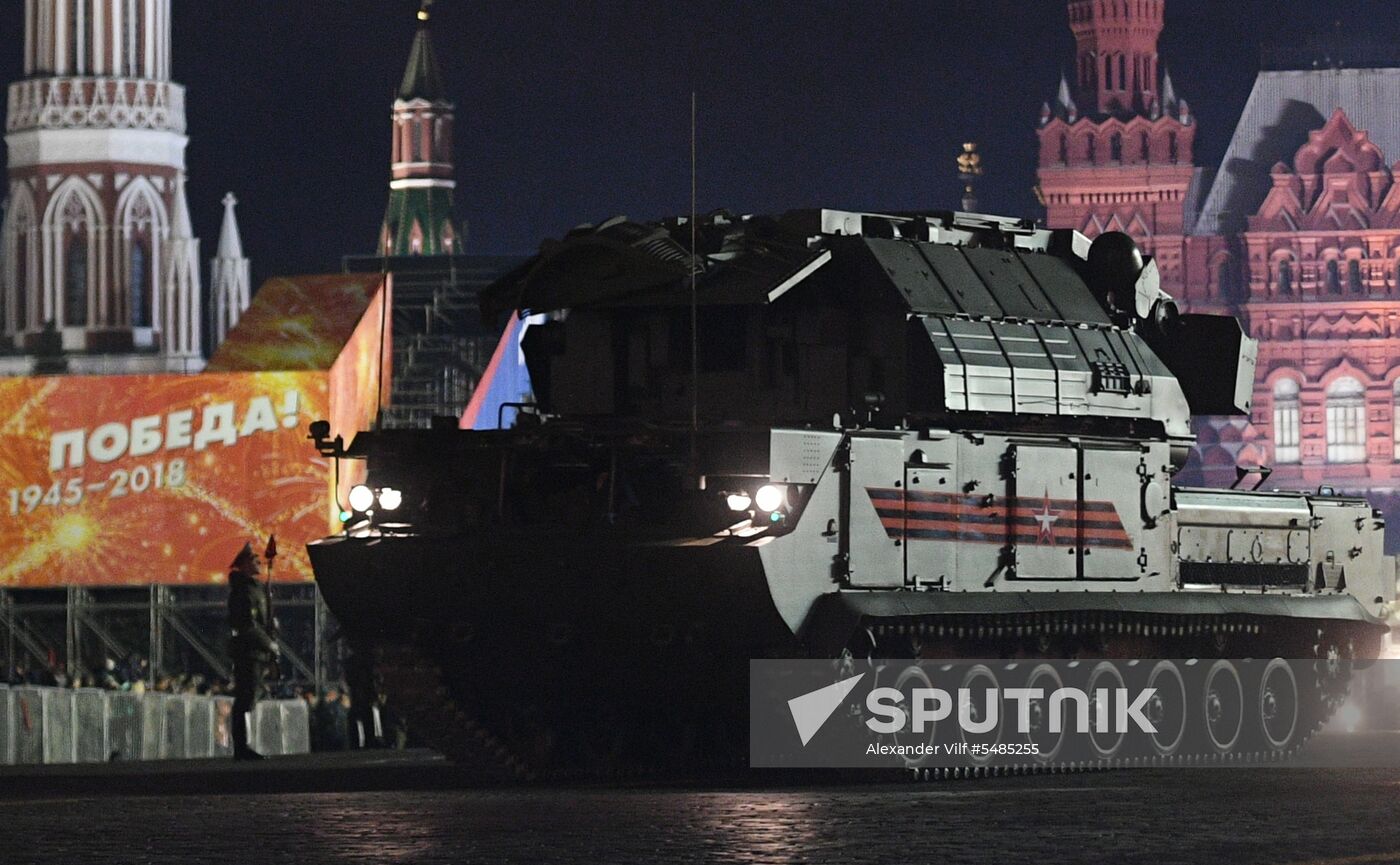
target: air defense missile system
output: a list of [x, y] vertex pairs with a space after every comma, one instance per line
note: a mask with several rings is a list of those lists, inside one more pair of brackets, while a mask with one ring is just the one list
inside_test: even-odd
[[[1232, 317], [1183, 313], [1159, 287], [1158, 266], [1121, 233], [1087, 238], [1010, 219], [956, 213], [886, 214], [809, 209], [772, 217], [723, 215], [641, 224], [620, 219], [572, 231], [481, 296], [485, 317], [531, 316], [521, 346], [535, 391], [532, 405], [501, 408], [519, 420], [504, 430], [384, 430], [359, 434], [347, 449], [314, 434], [323, 453], [368, 461], [369, 487], [401, 491], [403, 505], [309, 548], [323, 596], [360, 653], [374, 653], [384, 687], [431, 741], [467, 764], [513, 774], [588, 773], [614, 766], [743, 762], [749, 658], [819, 657], [850, 666], [879, 658], [1101, 659], [1083, 670], [1139, 659], [1196, 659], [1191, 672], [1165, 661], [1189, 735], [1138, 744], [1150, 759], [1291, 752], [1322, 722], [1345, 690], [1349, 665], [1377, 657], [1388, 629], [1379, 616], [1395, 595], [1394, 560], [1382, 554], [1383, 519], [1365, 500], [1304, 492], [1183, 488], [1172, 481], [1192, 445], [1191, 416], [1248, 413], [1257, 347]], [[1269, 666], [1277, 658], [1309, 661], [1302, 679]], [[1241, 481], [1257, 487], [1268, 470], [1241, 466]]]

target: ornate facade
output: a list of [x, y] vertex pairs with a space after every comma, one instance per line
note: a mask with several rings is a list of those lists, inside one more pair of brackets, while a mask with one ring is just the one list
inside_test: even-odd
[[1046, 104], [1039, 124], [1041, 185], [1051, 227], [1077, 228], [1092, 237], [1106, 230], [1126, 230], [1163, 265], [1164, 284], [1188, 309], [1233, 311], [1261, 343], [1252, 417], [1207, 419], [1196, 424], [1200, 444], [1181, 478], [1188, 483], [1222, 484], [1236, 481], [1235, 465], [1270, 465], [1269, 487], [1311, 488], [1323, 485], [1366, 495], [1389, 513], [1393, 547], [1400, 535], [1400, 315], [1400, 161], [1400, 123], [1400, 69], [1315, 69], [1261, 72], [1218, 172], [1193, 168], [1189, 152], [1195, 125], [1164, 72], [1160, 92], [1151, 91], [1164, 0], [1078, 0], [1069, 4], [1071, 23], [1079, 44], [1079, 90], [1099, 111], [1080, 118], [1071, 87], [1063, 80], [1054, 106]]
[[25, 374], [35, 368], [34, 355], [46, 357], [43, 367], [79, 372], [195, 371], [203, 367], [198, 243], [190, 230], [183, 183], [186, 144], [183, 88], [171, 80], [170, 0], [25, 0], [24, 79], [9, 85], [5, 138], [8, 149], [8, 198], [0, 245], [0, 326], [5, 354], [0, 359], [0, 373]]

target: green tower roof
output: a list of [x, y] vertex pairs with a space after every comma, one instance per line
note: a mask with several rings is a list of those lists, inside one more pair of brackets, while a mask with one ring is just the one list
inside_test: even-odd
[[397, 96], [402, 100], [424, 99], [431, 102], [445, 100], [446, 94], [432, 41], [426, 8], [419, 13], [420, 23], [411, 51], [407, 68]]

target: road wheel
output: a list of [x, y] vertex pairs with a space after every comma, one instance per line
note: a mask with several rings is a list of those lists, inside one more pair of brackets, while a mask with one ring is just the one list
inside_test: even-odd
[[1174, 661], [1162, 660], [1157, 663], [1148, 674], [1146, 687], [1154, 691], [1143, 712], [1155, 730], [1149, 737], [1153, 752], [1160, 757], [1169, 757], [1177, 754], [1185, 739], [1189, 712], [1186, 685], [1180, 669]]
[[1202, 715], [1207, 747], [1216, 755], [1226, 755], [1233, 751], [1240, 737], [1243, 727], [1246, 704], [1241, 676], [1235, 665], [1227, 660], [1221, 659], [1215, 661], [1206, 672], [1201, 693]]

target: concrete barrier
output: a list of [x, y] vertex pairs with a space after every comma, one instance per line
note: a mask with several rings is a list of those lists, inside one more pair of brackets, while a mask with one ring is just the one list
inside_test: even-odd
[[180, 695], [168, 695], [165, 704], [164, 722], [165, 726], [165, 749], [164, 756], [168, 759], [184, 759], [190, 756], [187, 739], [188, 711], [190, 698]]
[[142, 759], [142, 705], [145, 695], [123, 692], [107, 693], [109, 724], [109, 756], [118, 760], [129, 761]]
[[[172, 759], [226, 757], [232, 754], [231, 721], [232, 698], [152, 693], [109, 692], [96, 689], [71, 690], [45, 687], [0, 685], [0, 765]], [[310, 752], [309, 709], [303, 700], [263, 701], [256, 706], [251, 730], [254, 748], [269, 756]]]
[[15, 742], [13, 696], [8, 686], [0, 685], [0, 765], [13, 765], [15, 761]]
[[14, 701], [14, 762], [18, 764], [38, 764], [44, 762], [44, 727], [43, 694], [45, 689], [29, 686], [23, 686], [12, 689]]
[[49, 764], [67, 764], [76, 762], [76, 707], [74, 691], [63, 689], [43, 689], [41, 696], [43, 708], [43, 762]]
[[75, 758], [77, 762], [96, 762], [107, 761], [112, 753], [110, 742], [111, 725], [110, 706], [107, 693], [99, 689], [79, 689], [73, 693], [75, 725]]

